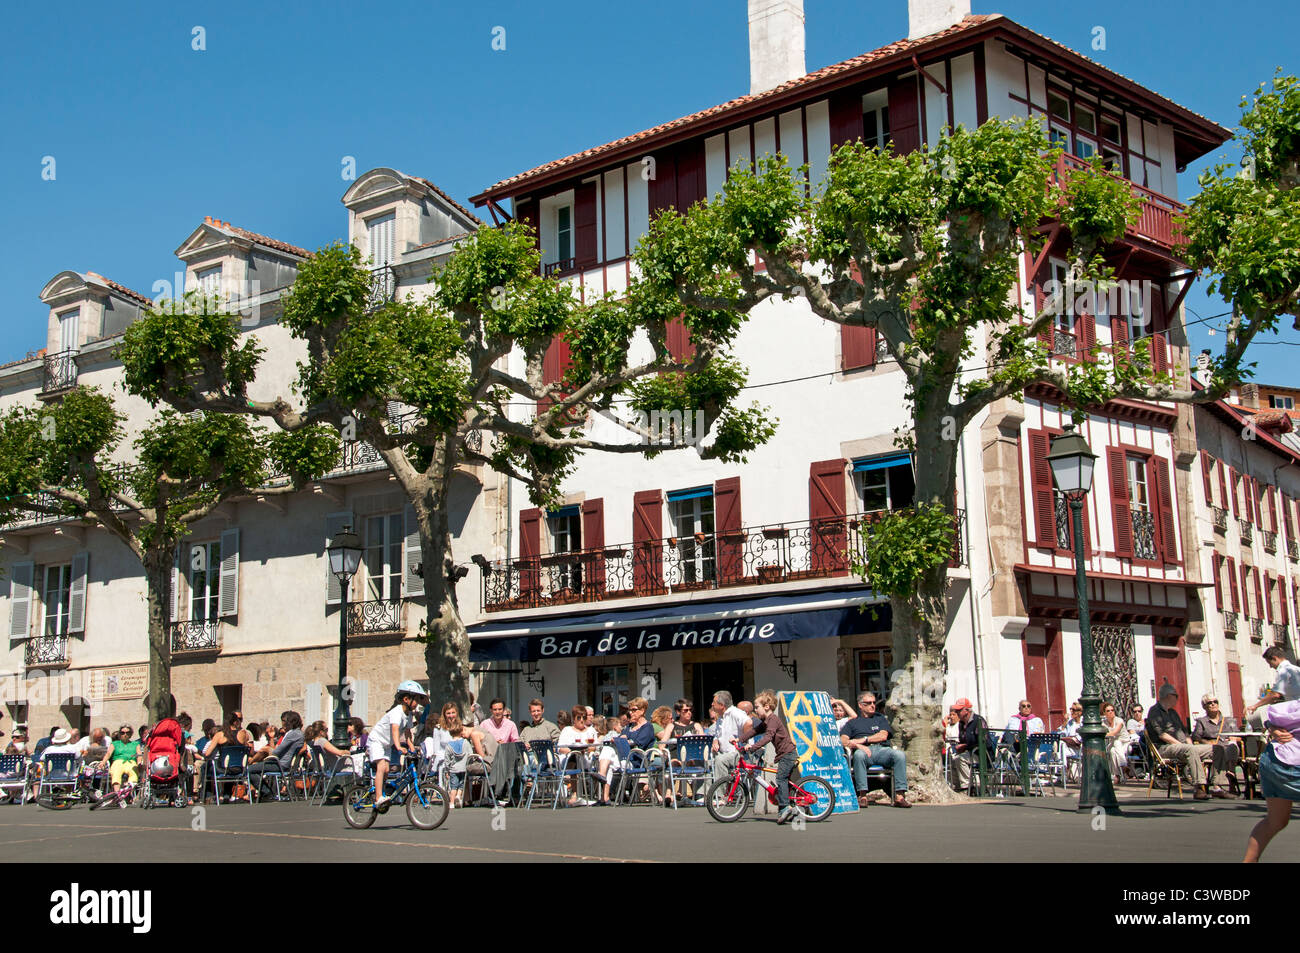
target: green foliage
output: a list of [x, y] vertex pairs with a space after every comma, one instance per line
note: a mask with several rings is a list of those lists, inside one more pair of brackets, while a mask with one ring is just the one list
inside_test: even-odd
[[929, 573], [948, 562], [952, 557], [956, 529], [953, 516], [944, 506], [936, 504], [921, 504], [917, 506], [883, 513], [878, 519], [860, 524], [858, 530], [861, 537], [863, 562], [854, 555], [851, 569], [866, 580], [876, 592], [891, 596], [908, 597], [916, 593]]
[[1245, 111], [1241, 125], [1247, 132], [1244, 143], [1246, 155], [1253, 160], [1256, 179], [1263, 181], [1277, 181], [1295, 173], [1297, 158], [1300, 154], [1300, 81], [1294, 76], [1284, 75], [1279, 67], [1273, 80], [1272, 89], [1267, 92], [1262, 84], [1256, 91], [1254, 101], [1243, 98], [1240, 104]]
[[1065, 190], [1065, 199], [1058, 216], [1076, 242], [1091, 248], [1114, 242], [1123, 236], [1127, 227], [1135, 223], [1139, 216], [1141, 203], [1126, 180], [1107, 171], [1100, 157], [1093, 157], [1087, 169], [1077, 170], [1069, 176]]

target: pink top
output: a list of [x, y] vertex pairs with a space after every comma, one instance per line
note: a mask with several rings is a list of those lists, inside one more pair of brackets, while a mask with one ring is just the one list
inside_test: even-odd
[[1272, 743], [1274, 755], [1281, 762], [1296, 767], [1300, 767], [1300, 700], [1283, 702], [1267, 706], [1265, 710], [1265, 720], [1273, 727], [1285, 730], [1293, 734], [1293, 740], [1285, 744]]
[[479, 730], [483, 730], [492, 735], [499, 744], [514, 742], [519, 740], [518, 732], [515, 724], [510, 719], [503, 719], [499, 727], [490, 717], [477, 726]]

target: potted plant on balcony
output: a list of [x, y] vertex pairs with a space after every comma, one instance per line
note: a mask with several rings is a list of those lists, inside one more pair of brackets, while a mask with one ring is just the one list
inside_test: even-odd
[[759, 582], [763, 584], [778, 582], [784, 578], [785, 572], [785, 567], [779, 564], [763, 564], [758, 567], [758, 574]]

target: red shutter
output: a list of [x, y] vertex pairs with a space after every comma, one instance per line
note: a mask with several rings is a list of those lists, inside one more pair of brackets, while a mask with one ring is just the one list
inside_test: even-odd
[[1277, 591], [1279, 614], [1279, 621], [1284, 626], [1289, 626], [1289, 606], [1287, 596], [1285, 590], [1285, 577], [1279, 575], [1277, 578]]
[[1203, 475], [1203, 482], [1206, 505], [1209, 506], [1213, 505], [1212, 460], [1207, 450], [1200, 450]]
[[1212, 554], [1212, 567], [1216, 607], [1220, 612], [1224, 609], [1221, 581], [1221, 573], [1223, 558], [1218, 552]]
[[1030, 430], [1029, 435], [1031, 486], [1036, 547], [1054, 550], [1058, 548], [1053, 482], [1050, 465], [1046, 460], [1050, 445], [1050, 434], [1044, 430]]
[[1244, 717], [1244, 705], [1240, 667], [1238, 663], [1228, 662], [1226, 665], [1230, 698], [1232, 706], [1232, 716], [1240, 722]]
[[532, 229], [536, 246], [540, 248], [540, 231], [538, 227], [537, 217], [538, 201], [534, 198], [515, 211], [516, 220]]
[[919, 93], [916, 76], [901, 80], [890, 87], [888, 93], [888, 101], [890, 137], [897, 155], [905, 155], [921, 147], [921, 135]]
[[605, 591], [604, 522], [602, 497], [597, 499], [584, 501], [581, 508], [582, 520], [582, 538], [583, 548], [589, 555], [586, 561], [588, 576], [586, 590], [601, 599]]
[[1083, 314], [1077, 324], [1078, 346], [1078, 353], [1081, 361], [1094, 361], [1096, 356], [1094, 352], [1096, 340], [1096, 326], [1095, 317], [1091, 314]]
[[1166, 333], [1160, 332], [1151, 336], [1150, 345], [1153, 369], [1158, 374], [1166, 374], [1170, 370], [1170, 365]]
[[1161, 552], [1166, 563], [1175, 563], [1179, 562], [1172, 499], [1170, 470], [1168, 461], [1154, 457], [1149, 459], [1156, 478], [1156, 510], [1155, 517], [1161, 536]]
[[1269, 531], [1276, 533], [1279, 531], [1277, 494], [1277, 488], [1273, 485], [1269, 485], [1267, 489], [1268, 495], [1269, 525]]
[[1235, 561], [1232, 557], [1226, 557], [1227, 571], [1227, 578], [1232, 611], [1237, 613], [1240, 609], [1240, 602], [1238, 594], [1237, 579], [1237, 573]]
[[1132, 518], [1129, 505], [1129, 494], [1127, 482], [1126, 454], [1122, 449], [1107, 448], [1107, 457], [1113, 527], [1115, 540], [1115, 552], [1117, 556], [1132, 557], [1133, 549]]
[[876, 351], [876, 329], [857, 326], [841, 325], [842, 369], [846, 371], [854, 369], [874, 366]]
[[577, 184], [575, 191], [574, 218], [573, 216], [575, 260], [579, 267], [594, 265], [598, 259], [597, 224], [597, 186], [595, 182]]
[[634, 496], [633, 529], [633, 580], [636, 591], [642, 593], [663, 590], [663, 559], [662, 524], [663, 506], [661, 489], [638, 491]]
[[1252, 618], [1250, 595], [1251, 584], [1250, 567], [1243, 564], [1240, 569], [1242, 611], [1243, 618]]
[[695, 347], [690, 339], [690, 332], [683, 322], [682, 318], [678, 317], [668, 322], [665, 327], [665, 337], [666, 345], [673, 360], [677, 362], [686, 362], [692, 360], [695, 354]]
[[520, 511], [519, 518], [520, 540], [519, 544], [520, 566], [520, 587], [522, 595], [535, 595], [539, 589], [540, 577], [539, 571], [541, 510], [536, 507]]
[[[1050, 356], [1054, 349], [1054, 330], [1058, 319], [1054, 319], [1053, 323], [1042, 329], [1037, 336], [1038, 342], [1046, 347]], [[1035, 318], [1041, 315], [1045, 307], [1047, 298], [1042, 281], [1037, 281], [1033, 286], [1033, 293], [1035, 305]]]
[[653, 176], [648, 183], [648, 198], [649, 215], [652, 221], [657, 212], [668, 207], [677, 205], [676, 167], [675, 154], [668, 150], [661, 150], [651, 155], [654, 161]]
[[841, 574], [847, 570], [847, 539], [845, 519], [846, 505], [846, 459], [839, 458], [811, 463], [809, 485], [809, 513], [811, 528], [811, 567], [816, 574]]
[[863, 106], [863, 98], [860, 91], [842, 91], [831, 96], [829, 100], [830, 143], [833, 149], [841, 144], [862, 138], [864, 133]]
[[705, 152], [703, 140], [697, 140], [680, 147], [676, 159], [676, 208], [685, 214], [696, 202], [706, 199], [707, 189], [705, 166]]
[[1257, 567], [1252, 572], [1253, 589], [1255, 600], [1256, 613], [1255, 618], [1263, 618], [1266, 610], [1264, 604], [1260, 580], [1260, 573]]
[[1258, 481], [1252, 477], [1250, 481], [1251, 495], [1251, 504], [1253, 512], [1254, 525], [1263, 530], [1263, 525], [1262, 488]]
[[[745, 539], [742, 528], [740, 477], [732, 477], [719, 480], [714, 485], [714, 496], [717, 560], [717, 570], [720, 584], [741, 582], [745, 575], [744, 557]], [[711, 545], [713, 541], [705, 541], [704, 545]]]
[[1228, 506], [1228, 498], [1227, 485], [1225, 476], [1226, 470], [1225, 465], [1220, 461], [1216, 461], [1215, 468], [1217, 472], [1220, 492], [1220, 507], [1226, 509]]
[[[550, 343], [543, 359], [543, 385], [550, 384], [562, 380], [571, 365], [571, 355], [569, 342], [560, 336], [556, 336]], [[548, 398], [537, 401], [537, 414], [541, 415], [550, 407], [552, 400]]]
[[1124, 315], [1111, 315], [1112, 354], [1117, 350], [1123, 351], [1128, 349], [1128, 331], [1127, 320]]
[[1239, 518], [1238, 493], [1238, 480], [1239, 476], [1233, 467], [1228, 467], [1228, 482], [1231, 489], [1230, 498], [1232, 515], [1234, 519]]
[[1295, 538], [1293, 506], [1295, 501], [1282, 494], [1281, 503], [1281, 507], [1287, 540], [1294, 540]]

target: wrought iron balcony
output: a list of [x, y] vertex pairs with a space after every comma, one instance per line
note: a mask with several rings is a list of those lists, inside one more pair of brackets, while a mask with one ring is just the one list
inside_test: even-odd
[[1228, 520], [1228, 512], [1224, 507], [1212, 506], [1213, 516], [1213, 526], [1216, 531], [1222, 532], [1226, 532]]
[[221, 647], [220, 621], [215, 620], [194, 620], [169, 623], [169, 637], [172, 653], [203, 652], [219, 651]]
[[1149, 511], [1145, 510], [1131, 509], [1132, 521], [1133, 551], [1135, 559], [1154, 561], [1158, 558], [1155, 542], [1155, 524], [1154, 515]]
[[1249, 620], [1250, 624], [1250, 637], [1252, 641], [1258, 643], [1262, 642], [1263, 623], [1262, 619], [1255, 618]]
[[1250, 544], [1253, 540], [1253, 526], [1249, 521], [1242, 519], [1238, 519], [1241, 541], [1245, 544]]
[[374, 600], [348, 603], [348, 633], [350, 637], [357, 636], [401, 633], [405, 632], [402, 609], [404, 600]]
[[27, 668], [35, 668], [66, 665], [68, 661], [68, 635], [43, 635], [30, 638], [26, 644], [24, 654], [24, 663]]
[[[858, 527], [872, 523], [875, 514], [741, 528], [737, 531], [650, 540], [579, 551], [483, 563], [481, 603], [486, 612], [731, 587], [848, 575], [852, 561], [865, 561]], [[956, 510], [953, 564], [965, 564], [964, 510]]]
[[1263, 541], [1263, 545], [1266, 552], [1274, 555], [1277, 551], [1277, 533], [1272, 531], [1262, 530], [1261, 533]]
[[1281, 623], [1273, 623], [1272, 626], [1274, 641], [1276, 645], [1285, 647], [1287, 644], [1289, 625]]
[[1078, 357], [1078, 344], [1076, 336], [1072, 333], [1059, 328], [1053, 328], [1052, 355], [1073, 359]]
[[[329, 475], [335, 476], [383, 468], [385, 464], [377, 449], [365, 440], [351, 440], [341, 443], [339, 463]], [[389, 434], [402, 434], [412, 432], [419, 424], [418, 414], [413, 411], [390, 418], [387, 430]]]
[[371, 269], [371, 279], [366, 311], [371, 312], [394, 300], [397, 284], [395, 269], [390, 265], [382, 265]]
[[76, 361], [77, 350], [66, 350], [45, 355], [43, 362], [43, 381], [40, 396], [57, 394], [76, 386], [78, 373]]
[[1238, 617], [1236, 612], [1224, 610], [1222, 613], [1223, 619], [1223, 628], [1226, 635], [1235, 635], [1238, 630]]
[[1300, 560], [1300, 544], [1294, 538], [1288, 538], [1286, 543], [1288, 556], [1291, 561], [1296, 561]]

